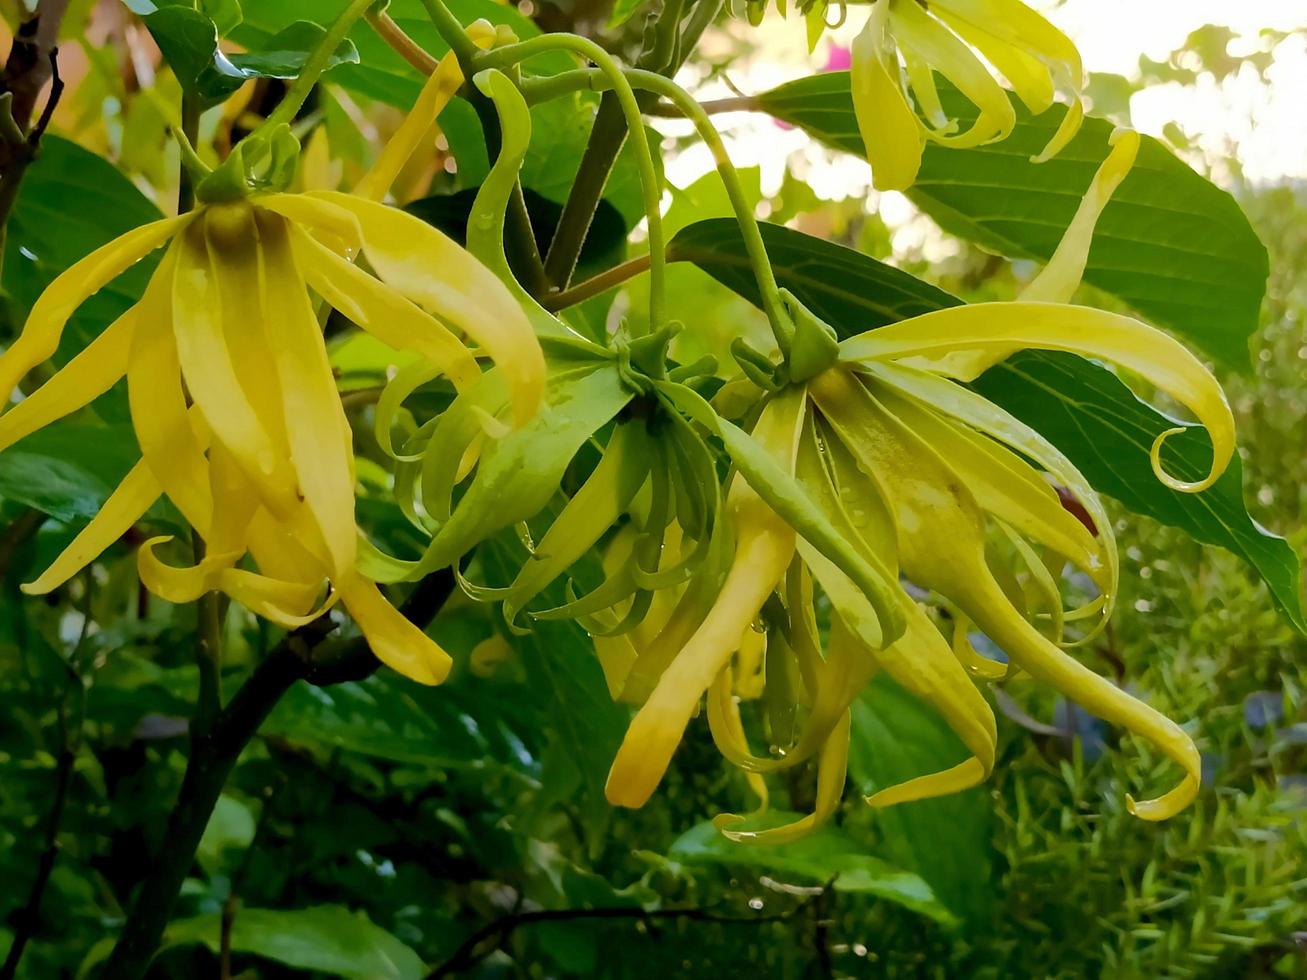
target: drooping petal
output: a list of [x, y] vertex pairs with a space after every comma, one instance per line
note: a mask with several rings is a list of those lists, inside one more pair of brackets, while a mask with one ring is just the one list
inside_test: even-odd
[[309, 285], [331, 305], [360, 327], [396, 350], [407, 350], [418, 354], [448, 377], [462, 391], [480, 375], [474, 356], [444, 325], [413, 303], [300, 230], [292, 227], [291, 235], [296, 257]]
[[31, 595], [44, 595], [56, 589], [93, 561], [131, 529], [160, 496], [161, 489], [148, 466], [143, 461], [136, 464], [110, 496], [96, 515], [55, 560], [35, 581], [21, 585], [22, 592]]
[[420, 683], [432, 685], [441, 683], [447, 677], [453, 661], [445, 651], [390, 603], [374, 583], [356, 575], [334, 585], [343, 603], [365, 637], [376, 657], [398, 672]]
[[[229, 347], [224, 325], [243, 317], [262, 318], [254, 242], [229, 241], [220, 257], [212, 255], [199, 223], [181, 235], [173, 293], [172, 316], [179, 359], [189, 391], [214, 434], [232, 452], [274, 510], [288, 511], [296, 498], [286, 452], [278, 452], [277, 444], [253, 405], [234, 362], [239, 356], [243, 367], [259, 359], [260, 350], [235, 352]], [[220, 282], [221, 276], [239, 276], [239, 289]], [[224, 310], [226, 302], [234, 302], [241, 291], [244, 295], [240, 309]], [[279, 398], [274, 379], [271, 395]], [[239, 248], [247, 253], [243, 258], [235, 254]]]
[[736, 560], [710, 613], [661, 677], [655, 689], [632, 722], [610, 770], [606, 788], [607, 799], [616, 806], [639, 807], [645, 803], [662, 778], [698, 702], [732, 654], [741, 632], [756, 618], [764, 602], [783, 575], [794, 552], [794, 532], [756, 498], [740, 508]]
[[916, 2], [889, 3], [892, 29], [901, 48], [913, 51], [914, 55], [940, 73], [980, 110], [978, 117], [969, 129], [956, 134], [932, 133], [931, 138], [938, 142], [957, 147], [972, 147], [1007, 137], [1015, 124], [1015, 111], [1007, 94], [976, 55], [961, 40]]
[[77, 262], [53, 281], [43, 292], [34, 306], [20, 335], [0, 357], [0, 407], [7, 403], [15, 387], [30, 370], [54, 354], [67, 321], [82, 303], [123, 272], [168, 241], [192, 220], [191, 214], [149, 223], [128, 232]]
[[905, 190], [913, 184], [920, 166], [924, 144], [920, 126], [903, 92], [893, 40], [889, 32], [889, 2], [873, 4], [867, 23], [853, 42], [851, 50], [851, 86], [855, 114], [872, 172], [873, 185], [878, 191]]
[[982, 27], [954, 16], [946, 8], [936, 5], [930, 11], [966, 42], [974, 47], [996, 68], [1000, 71], [1033, 115], [1037, 115], [1049, 109], [1054, 102], [1055, 88], [1052, 73], [1047, 64], [1021, 48], [1001, 39]]
[[1167, 430], [1155, 440], [1152, 450], [1154, 472], [1163, 483], [1176, 491], [1195, 492], [1209, 488], [1223, 472], [1234, 451], [1234, 420], [1221, 386], [1196, 357], [1171, 337], [1133, 318], [1085, 307], [1043, 303], [1014, 302], [973, 304], [935, 311], [855, 336], [841, 343], [841, 358], [847, 362], [892, 360], [923, 355], [933, 356], [960, 349], [985, 350], [1019, 348], [1058, 350], [1106, 360], [1137, 373], [1187, 407], [1208, 430], [1215, 452], [1209, 475], [1191, 483], [1171, 476], [1161, 468], [1159, 454], [1163, 441], [1183, 428]]
[[404, 212], [343, 194], [314, 195], [354, 213], [363, 230], [365, 255], [383, 281], [440, 319], [455, 325], [482, 347], [508, 379], [513, 398], [515, 420], [520, 426], [532, 417], [541, 405], [545, 389], [545, 362], [527, 317], [499, 279], [461, 247], [430, 225]]
[[846, 711], [831, 731], [822, 748], [817, 767], [817, 791], [813, 812], [791, 823], [762, 830], [741, 830], [735, 828], [747, 818], [725, 813], [714, 819], [714, 824], [725, 837], [735, 842], [763, 845], [778, 845], [798, 840], [825, 824], [835, 812], [842, 797], [847, 777], [848, 756], [851, 737], [851, 714]]
[[1005, 602], [994, 583], [978, 579], [974, 584], [977, 593], [968, 611], [980, 628], [1008, 654], [1012, 662], [1033, 677], [1049, 684], [1094, 716], [1124, 728], [1152, 742], [1185, 771], [1180, 784], [1155, 800], [1137, 801], [1127, 796], [1129, 812], [1145, 820], [1164, 820], [1176, 814], [1194, 800], [1201, 782], [1201, 757], [1191, 738], [1179, 725], [1075, 660], [1047, 639]]
[[[429, 138], [439, 116], [463, 84], [464, 78], [456, 55], [451, 51], [441, 58], [436, 68], [428, 78], [415, 102], [399, 128], [383, 148], [373, 166], [355, 187], [354, 194], [367, 200], [382, 201], [397, 178], [412, 157]], [[480, 19], [467, 26], [466, 32], [476, 45], [483, 49], [490, 46], [495, 36], [495, 28], [488, 20]]]
[[503, 609], [505, 617], [511, 625], [521, 610], [550, 583], [585, 554], [630, 506], [632, 499], [648, 478], [650, 453], [653, 449], [647, 430], [641, 422], [630, 422], [616, 427], [600, 461], [586, 481], [567, 503], [505, 593]]
[[354, 489], [351, 435], [319, 327], [290, 248], [287, 220], [268, 214], [257, 217], [262, 264], [262, 308], [272, 328], [267, 332], [279, 379], [291, 455], [300, 492], [321, 531], [333, 561], [333, 577], [343, 577], [355, 564], [357, 532], [354, 516]]
[[63, 368], [38, 389], [0, 417], [0, 450], [7, 448], [31, 433], [83, 407], [108, 390], [126, 373], [137, 311], [135, 307], [116, 320]]
[[156, 272], [141, 301], [130, 354], [128, 373], [129, 402], [133, 425], [144, 460], [169, 499], [179, 508], [190, 525], [205, 536], [213, 519], [213, 500], [205, 451], [207, 444], [197, 434], [198, 411], [189, 410], [181, 379], [181, 371], [172, 324], [172, 298], [174, 274], [184, 247], [179, 240], [173, 245]]

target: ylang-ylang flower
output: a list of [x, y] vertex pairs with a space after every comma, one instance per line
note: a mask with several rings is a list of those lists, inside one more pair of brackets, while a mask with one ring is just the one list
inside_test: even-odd
[[[302, 625], [339, 599], [383, 661], [421, 682], [439, 682], [449, 670], [449, 656], [394, 608], [360, 564], [360, 534], [355, 522], [352, 436], [328, 361], [317, 303], [325, 303], [396, 350], [406, 351], [465, 391], [483, 377], [469, 341], [494, 362], [509, 401], [508, 425], [522, 425], [534, 416], [544, 391], [544, 359], [522, 309], [495, 276], [452, 240], [414, 217], [363, 196], [332, 192], [285, 194], [251, 189], [249, 143], [200, 186], [201, 202], [196, 211], [135, 229], [80, 261], [52, 283], [34, 307], [20, 338], [0, 358], [0, 390], [7, 398], [29, 370], [53, 354], [67, 319], [85, 299], [150, 252], [167, 247], [142, 299], [48, 381], [0, 418], [0, 449], [88, 403], [126, 375], [133, 423], [143, 458], [66, 550], [26, 591], [41, 594], [59, 586], [126, 532], [162, 493], [173, 502], [204, 541], [206, 555], [192, 568], [166, 564], [156, 552], [163, 538], [142, 545], [138, 563], [143, 584], [169, 601], [188, 602], [215, 588], [283, 627]], [[272, 168], [289, 132], [270, 137]], [[390, 168], [405, 154], [392, 152], [382, 162]]]
[[[867, 20], [852, 47], [851, 80], [854, 108], [877, 190], [904, 190], [915, 181], [926, 140], [955, 147], [973, 147], [1007, 138], [1017, 121], [1011, 101], [994, 72], [1002, 76], [1033, 115], [1050, 109], [1058, 92], [1070, 102], [1065, 118], [1035, 161], [1043, 161], [1056, 154], [1078, 131], [1082, 118], [1083, 65], [1074, 44], [1059, 30], [1019, 0], [874, 0]], [[937, 72], [977, 108], [975, 121], [964, 130], [945, 110], [935, 78]]]
[[[1145, 819], [1168, 818], [1194, 798], [1200, 779], [1198, 751], [1180, 726], [1086, 667], [1068, 653], [1067, 624], [1076, 623], [1084, 640], [1110, 612], [1119, 573], [1110, 522], [1088, 482], [1058, 449], [1029, 427], [960, 383], [1019, 349], [1071, 352], [1120, 366], [1185, 406], [1207, 428], [1214, 450], [1210, 472], [1198, 481], [1181, 481], [1161, 468], [1159, 436], [1151, 454], [1157, 478], [1178, 491], [1201, 492], [1219, 477], [1234, 453], [1233, 418], [1220, 387], [1204, 366], [1177, 341], [1131, 317], [1071, 305], [1098, 215], [1134, 160], [1138, 137], [1123, 133], [1104, 163], [1056, 255], [1019, 301], [946, 308], [835, 342], [834, 334], [791, 299], [796, 326], [787, 385], [764, 396], [751, 429], [752, 441], [804, 491], [801, 507], [775, 493], [760, 468], [741, 466], [728, 497], [735, 552], [725, 583], [661, 672], [631, 726], [609, 774], [608, 793], [614, 803], [639, 807], [656, 787], [689, 720], [707, 691], [709, 724], [720, 749], [766, 798], [760, 775], [816, 758], [818, 783], [814, 813], [791, 825], [759, 831], [740, 830], [736, 816], [719, 817], [719, 827], [738, 839], [778, 841], [806, 832], [831, 815], [843, 791], [850, 703], [879, 669], [940, 712], [972, 754], [957, 766], [881, 790], [868, 802], [884, 805], [956, 791], [982, 780], [995, 763], [995, 719], [972, 678], [996, 678], [1015, 668], [1050, 684], [1091, 712], [1153, 742], [1183, 769], [1180, 785], [1156, 799], [1128, 804]], [[804, 541], [802, 519], [831, 526], [879, 575], [867, 586]], [[763, 688], [772, 752], [753, 753], [739, 709], [746, 687], [757, 688], [758, 654], [747, 633], [764, 629]], [[1059, 579], [1068, 563], [1096, 583], [1098, 597], [1065, 610]], [[935, 596], [956, 618], [949, 638], [901, 585], [898, 576]], [[1006, 652], [1009, 665], [986, 661], [966, 641], [973, 625]], [[734, 455], [739, 437], [730, 425], [699, 411], [694, 417], [719, 433]], [[1057, 487], [1091, 517], [1093, 530], [1064, 507]]]

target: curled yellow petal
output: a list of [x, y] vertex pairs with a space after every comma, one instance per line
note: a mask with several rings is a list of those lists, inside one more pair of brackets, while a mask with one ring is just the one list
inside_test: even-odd
[[82, 303], [123, 272], [172, 238], [192, 220], [191, 214], [155, 222], [133, 229], [77, 262], [53, 281], [43, 292], [35, 304], [19, 337], [0, 357], [0, 407], [7, 403], [15, 387], [31, 369], [54, 354], [67, 321]]
[[847, 766], [851, 734], [851, 714], [846, 711], [831, 731], [818, 758], [817, 793], [813, 812], [791, 823], [777, 827], [755, 831], [732, 829], [746, 818], [723, 814], [713, 821], [720, 832], [730, 840], [741, 843], [772, 845], [793, 842], [816, 830], [828, 821], [839, 805], [847, 778]]
[[117, 541], [137, 522], [160, 496], [161, 489], [149, 467], [143, 461], [136, 464], [110, 496], [96, 515], [55, 560], [35, 581], [21, 585], [22, 592], [31, 595], [46, 594], [63, 584]]
[[955, 147], [971, 147], [1005, 138], [1015, 125], [1015, 112], [1007, 94], [972, 50], [921, 5], [914, 2], [888, 3], [893, 31], [900, 46], [940, 73], [980, 110], [976, 120], [968, 130], [955, 134], [932, 132], [931, 139]]
[[1203, 479], [1190, 482], [1174, 478], [1161, 468], [1159, 454], [1162, 442], [1177, 430], [1169, 430], [1158, 437], [1153, 447], [1153, 468], [1160, 481], [1175, 491], [1196, 492], [1210, 487], [1224, 471], [1234, 451], [1234, 419], [1219, 383], [1194, 355], [1173, 338], [1133, 318], [1086, 307], [1044, 303], [1016, 302], [972, 304], [935, 311], [850, 338], [841, 345], [841, 358], [846, 361], [888, 361], [921, 355], [932, 357], [955, 350], [1007, 350], [1015, 347], [1064, 351], [1107, 360], [1138, 374], [1188, 408], [1207, 429], [1215, 450], [1210, 471]]
[[891, 678], [937, 711], [973, 755], [971, 759], [942, 772], [924, 775], [873, 794], [866, 802], [878, 807], [952, 793], [976, 785], [992, 771], [996, 756], [997, 730], [992, 710], [954, 655], [949, 646], [921, 607], [904, 594], [903, 601], [908, 627], [903, 637], [887, 649], [873, 654]]

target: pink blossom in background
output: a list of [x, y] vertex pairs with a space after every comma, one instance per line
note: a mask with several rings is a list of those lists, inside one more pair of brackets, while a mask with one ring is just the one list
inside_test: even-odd
[[[837, 44], [830, 44], [827, 49], [827, 59], [820, 71], [827, 72], [849, 70], [851, 66], [851, 53], [848, 47]], [[774, 120], [775, 125], [784, 130], [789, 130], [794, 128], [791, 124], [778, 120]]]

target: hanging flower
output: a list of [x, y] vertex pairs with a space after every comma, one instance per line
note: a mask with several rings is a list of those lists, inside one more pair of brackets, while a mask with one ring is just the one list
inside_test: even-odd
[[[996, 680], [1016, 668], [1047, 682], [1094, 714], [1153, 741], [1185, 771], [1179, 786], [1155, 800], [1128, 803], [1134, 814], [1164, 820], [1192, 801], [1200, 779], [1198, 752], [1181, 727], [1076, 661], [1063, 647], [1066, 623], [1108, 616], [1117, 590], [1118, 563], [1108, 517], [1091, 486], [1062, 453], [1026, 425], [960, 383], [1021, 348], [1066, 351], [1115, 363], [1150, 382], [1193, 412], [1212, 437], [1211, 471], [1199, 481], [1181, 481], [1161, 468], [1159, 436], [1151, 451], [1155, 473], [1171, 489], [1194, 493], [1210, 487], [1233, 457], [1233, 416], [1217, 382], [1196, 358], [1170, 337], [1132, 318], [1068, 304], [1084, 267], [1095, 221], [1133, 162], [1139, 138], [1121, 133], [1052, 260], [1019, 301], [946, 308], [836, 342], [833, 332], [788, 296], [796, 329], [788, 361], [789, 385], [767, 395], [751, 438], [803, 491], [803, 506], [794, 511], [743, 452], [738, 430], [702, 411], [691, 415], [721, 435], [740, 469], [730, 495], [735, 557], [714, 603], [670, 654], [620, 748], [607, 785], [612, 802], [639, 807], [653, 791], [705, 690], [710, 728], [723, 755], [745, 771], [766, 806], [761, 775], [817, 759], [816, 810], [793, 824], [760, 831], [739, 830], [734, 814], [718, 818], [719, 828], [736, 839], [777, 842], [808, 832], [830, 816], [843, 792], [850, 705], [875, 671], [881, 670], [941, 713], [973, 755], [955, 767], [882, 790], [868, 801], [880, 806], [957, 791], [983, 780], [994, 765], [996, 734], [991, 710], [967, 674]], [[751, 753], [739, 711], [739, 679], [755, 672], [738, 653], [742, 632], [757, 624], [766, 630], [765, 703], [807, 715], [803, 725], [780, 739], [772, 723], [773, 755]], [[859, 558], [887, 571], [868, 588], [807, 541], [794, 517], [806, 507], [809, 521], [831, 527]], [[898, 582], [898, 575], [940, 597], [956, 617], [951, 643]], [[1080, 607], [1066, 611], [1056, 577], [1068, 562], [1089, 576], [1101, 594]], [[1008, 654], [1008, 666], [981, 658], [966, 639], [972, 623]], [[815, 588], [830, 605], [830, 628], [824, 653], [816, 622]], [[1092, 519], [1093, 531], [1064, 506], [1056, 486]]]
[[[492, 359], [505, 385], [512, 423], [522, 425], [534, 416], [544, 391], [544, 362], [527, 317], [495, 276], [449, 238], [412, 216], [362, 197], [334, 192], [294, 194], [260, 192], [251, 176], [253, 155], [237, 148], [228, 164], [200, 186], [202, 204], [195, 212], [137, 228], [79, 262], [52, 283], [34, 307], [21, 336], [0, 359], [0, 388], [7, 396], [30, 369], [53, 354], [66, 321], [82, 302], [137, 261], [168, 245], [142, 299], [42, 387], [0, 419], [0, 449], [88, 403], [126, 374], [133, 422], [143, 457], [90, 523], [27, 592], [48, 593], [90, 562], [134, 524], [162, 493], [174, 503], [206, 543], [206, 558], [190, 569], [165, 565], [155, 552], [165, 539], [148, 541], [138, 553], [142, 582], [166, 600], [186, 603], [215, 588], [276, 623], [290, 628], [311, 620], [339, 598], [383, 661], [418, 681], [437, 683], [449, 671], [449, 656], [391, 606], [363, 566], [354, 513], [354, 463], [351, 432], [336, 390], [315, 305], [316, 297], [394, 349], [407, 351], [465, 391], [482, 375], [460, 332]], [[276, 172], [279, 134], [272, 134], [271, 169]], [[259, 572], [239, 567], [248, 552]], [[327, 582], [331, 595], [318, 605]]]
[[[875, 0], [868, 20], [854, 42], [851, 63], [851, 82], [856, 115], [877, 190], [906, 190], [915, 180], [926, 140], [956, 147], [973, 147], [1006, 139], [1016, 122], [1009, 96], [991, 70], [1001, 73], [1028, 109], [1037, 116], [1050, 108], [1058, 92], [1071, 104], [1058, 130], [1035, 161], [1040, 163], [1054, 156], [1076, 135], [1083, 118], [1083, 68], [1078, 51], [1065, 35], [1019, 0]], [[936, 71], [978, 108], [978, 116], [970, 127], [962, 131], [944, 109], [935, 81]]]

